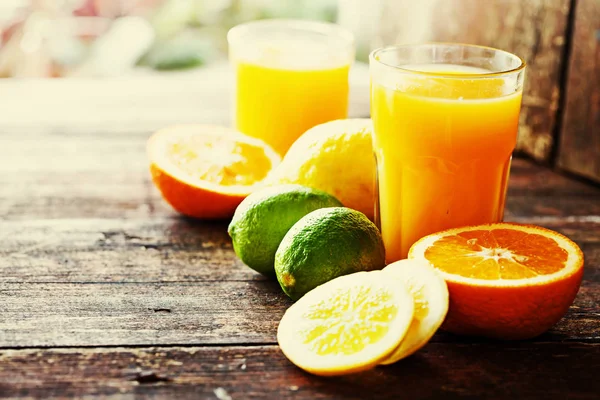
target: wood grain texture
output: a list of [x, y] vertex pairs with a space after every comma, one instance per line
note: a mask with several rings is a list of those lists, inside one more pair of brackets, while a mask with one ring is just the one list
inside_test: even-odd
[[152, 131], [109, 130], [105, 129], [87, 132], [45, 129], [32, 130], [3, 131], [0, 137], [0, 215], [4, 219], [65, 218], [93, 217], [112, 218], [137, 218], [148, 217], [157, 213], [169, 213], [170, 209], [162, 200], [151, 184], [145, 152], [145, 143]]
[[37, 397], [62, 396], [66, 397], [99, 396], [110, 399], [148, 398], [181, 399], [218, 398], [247, 399], [251, 398], [304, 399], [430, 399], [434, 398], [453, 399], [549, 399], [560, 398], [597, 399], [600, 387], [596, 374], [600, 364], [600, 344], [566, 343], [476, 343], [472, 344], [430, 344], [417, 354], [396, 364], [345, 377], [323, 378], [309, 375], [292, 365], [275, 346], [210, 348], [95, 349], [3, 351], [0, 356], [0, 397], [27, 396]]
[[11, 221], [3, 223], [4, 236], [0, 250], [0, 282], [46, 283], [51, 282], [189, 282], [204, 281], [208, 282], [265, 280], [262, 276], [245, 267], [233, 252], [231, 242], [226, 232], [227, 224], [223, 222], [205, 222], [182, 218], [157, 218], [148, 220], [142, 219], [129, 220], [115, 219], [67, 219], [32, 221]]
[[[39, 219], [110, 218], [152, 218], [177, 215], [162, 199], [150, 180], [145, 151], [146, 140], [151, 134], [151, 130], [103, 129], [83, 133], [77, 130], [21, 130], [0, 132], [0, 218], [4, 220]], [[600, 215], [600, 189], [561, 176], [524, 160], [514, 159], [511, 172], [506, 217], [553, 215]]]
[[[0, 79], [0, 102], [3, 106], [0, 123], [4, 131], [24, 128], [35, 129], [77, 130], [81, 134], [92, 133], [100, 129], [116, 131], [125, 129], [132, 130], [155, 130], [171, 124], [192, 123], [213, 123], [227, 125], [231, 124], [231, 87], [234, 75], [226, 59], [204, 67], [190, 70], [155, 73], [145, 70], [140, 70], [122, 77], [63, 79]], [[367, 64], [356, 63], [349, 73], [349, 116], [354, 117], [364, 117], [369, 115], [369, 76]]]
[[565, 106], [558, 153], [558, 166], [563, 169], [587, 178], [600, 182], [600, 2], [596, 0], [578, 0], [576, 3], [574, 29], [568, 71]]
[[[174, 345], [275, 343], [277, 323], [291, 302], [281, 291], [277, 282], [264, 280], [227, 281], [226, 274], [216, 274], [216, 280], [180, 282], [113, 282], [88, 282], [58, 283], [10, 282], [0, 283], [0, 348], [19, 348], [33, 346], [62, 346]], [[537, 339], [542, 341], [589, 340], [600, 340], [600, 245], [584, 245], [587, 259], [583, 285], [571, 310], [549, 333]], [[437, 335], [435, 341], [463, 341], [472, 339], [448, 335]], [[147, 280], [160, 275], [162, 270], [154, 268], [147, 271]], [[144, 264], [144, 257], [136, 261], [140, 274]], [[205, 274], [208, 268], [200, 263], [199, 268]], [[95, 271], [87, 270], [88, 275], [94, 277]], [[69, 274], [58, 279], [70, 280]], [[251, 280], [252, 272], [247, 272]]]
[[[4, 220], [0, 232], [0, 347], [49, 346], [84, 346], [275, 343], [276, 323], [289, 303], [276, 284], [248, 269], [235, 257], [226, 230], [227, 222], [205, 222], [179, 217], [164, 203], [149, 181], [143, 145], [150, 132], [136, 131], [103, 130], [90, 134], [59, 130], [12, 132], [0, 137], [0, 154], [6, 162], [0, 163], [0, 214]], [[542, 225], [568, 234], [583, 247], [587, 258], [585, 283], [577, 302], [566, 318], [541, 340], [594, 340], [598, 337], [600, 245], [600, 189], [567, 178], [523, 160], [514, 159], [506, 212], [507, 220]], [[456, 336], [437, 335], [435, 341], [456, 341]]]
[[416, 43], [428, 41], [456, 42], [485, 45], [509, 51], [522, 57], [528, 64], [517, 148], [540, 161], [549, 162], [553, 143], [553, 132], [555, 128], [560, 91], [559, 83], [570, 0], [427, 0], [416, 2], [409, 0], [384, 0], [384, 8], [377, 45], [403, 43]]
[[80, 283], [68, 284], [0, 284], [0, 347], [55, 346], [79, 346], [240, 343], [273, 343], [277, 324], [283, 312], [292, 303], [282, 293], [277, 282], [220, 282], [157, 284], [84, 284]]
[[[199, 221], [183, 218], [156, 218], [151, 220], [91, 219], [66, 220], [16, 221], [3, 222], [0, 252], [0, 283], [142, 283], [248, 281], [263, 281], [267, 279], [243, 265], [233, 252], [231, 242], [226, 232], [227, 223]], [[589, 268], [600, 271], [600, 261], [597, 254], [600, 249], [600, 217], [573, 217], [566, 220], [560, 217], [526, 217], [511, 219], [516, 222], [541, 225], [558, 231], [570, 237], [585, 249]]]
[[[315, 399], [320, 398], [499, 398], [596, 398], [600, 389], [596, 374], [600, 361], [600, 189], [560, 175], [518, 158], [513, 163], [506, 214], [507, 220], [543, 225], [567, 234], [581, 246], [586, 256], [584, 282], [576, 301], [567, 314], [551, 331], [529, 342], [508, 343], [437, 333], [430, 344], [415, 356], [393, 366], [343, 378], [326, 379], [310, 376], [288, 363], [275, 344], [277, 323], [290, 303], [275, 281], [270, 281], [248, 269], [235, 257], [226, 231], [227, 221], [205, 222], [180, 217], [167, 206], [149, 180], [144, 146], [152, 128], [129, 119], [125, 125], [107, 123], [89, 130], [57, 128], [11, 129], [0, 125], [0, 338], [0, 398], [81, 398], [90, 397], [116, 399], [279, 398]], [[210, 122], [210, 115], [198, 117]]]
[[574, 196], [589, 197], [593, 203], [600, 194], [600, 186], [596, 186], [556, 173], [550, 169], [521, 158], [513, 158], [511, 166], [508, 193], [509, 197], [516, 195], [528, 195], [534, 198], [549, 196], [555, 196], [567, 197]]
[[[291, 302], [281, 291], [277, 282], [249, 282], [144, 284], [0, 284], [0, 348], [107, 346], [193, 345], [220, 344], [276, 343], [276, 331], [278, 323]], [[585, 281], [571, 310], [554, 328], [536, 341], [555, 341], [600, 340], [600, 284]], [[474, 339], [439, 333], [432, 341], [471, 341]]]

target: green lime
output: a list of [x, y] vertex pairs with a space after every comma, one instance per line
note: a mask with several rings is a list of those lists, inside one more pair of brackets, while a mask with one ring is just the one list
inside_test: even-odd
[[314, 211], [300, 219], [286, 234], [277, 251], [275, 258], [275, 269], [278, 280], [284, 292], [295, 301], [314, 288], [337, 277], [360, 271], [367, 271], [381, 269], [385, 266], [385, 251], [380, 232], [374, 224], [361, 212], [343, 207], [334, 207]]
[[234, 249], [239, 258], [251, 268], [267, 276], [275, 276], [274, 267], [275, 254], [282, 239], [290, 228], [305, 215], [320, 208], [341, 206], [340, 202], [334, 197], [325, 192], [299, 185], [290, 184], [270, 187], [254, 192], [244, 199], [238, 207], [228, 228], [228, 232], [232, 240]]

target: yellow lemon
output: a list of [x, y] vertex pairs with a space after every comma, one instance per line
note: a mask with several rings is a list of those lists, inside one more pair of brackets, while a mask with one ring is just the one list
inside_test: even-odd
[[424, 261], [412, 260], [402, 260], [392, 263], [381, 271], [406, 286], [413, 297], [415, 310], [413, 320], [404, 339], [392, 354], [380, 363], [384, 365], [396, 362], [414, 353], [424, 346], [431, 338], [441, 325], [447, 313], [449, 304], [449, 296], [447, 286], [444, 280], [429, 263]]
[[288, 359], [299, 367], [313, 374], [326, 376], [339, 375], [365, 370], [374, 367], [391, 354], [403, 339], [412, 320], [414, 310], [413, 297], [402, 283], [394, 279], [390, 279], [380, 271], [360, 272], [336, 278], [310, 291], [287, 310], [278, 327], [277, 338], [281, 349]]
[[347, 119], [328, 122], [314, 127], [305, 132], [291, 147], [285, 156], [282, 162], [273, 172], [271, 183], [295, 183], [315, 188], [329, 193], [341, 201], [344, 206], [360, 211], [373, 221], [374, 215], [374, 205], [375, 197], [374, 192], [376, 168], [373, 152], [372, 141], [372, 123], [370, 119]]

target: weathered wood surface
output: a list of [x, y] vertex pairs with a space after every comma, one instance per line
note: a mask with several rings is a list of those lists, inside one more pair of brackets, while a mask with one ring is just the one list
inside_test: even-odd
[[53, 396], [101, 396], [109, 399], [150, 398], [191, 399], [205, 398], [234, 399], [262, 398], [283, 399], [460, 399], [597, 399], [600, 388], [597, 372], [600, 367], [600, 344], [568, 343], [495, 343], [449, 344], [429, 344], [423, 351], [399, 363], [347, 377], [325, 378], [308, 375], [289, 363], [276, 346], [238, 347], [198, 347], [184, 348], [35, 350], [3, 351], [0, 355], [0, 376], [5, 377], [0, 383], [0, 395], [47, 397]]
[[[1, 283], [141, 283], [248, 281], [261, 281], [266, 279], [243, 265], [233, 252], [224, 222], [199, 222], [183, 218], [159, 218], [149, 221], [142, 220], [98, 219], [23, 221], [10, 221], [1, 223], [4, 233], [0, 250]], [[570, 237], [586, 250], [588, 272], [600, 270], [600, 218], [596, 217], [563, 221], [554, 217], [516, 219], [517, 222], [534, 223], [562, 232]]]
[[[0, 325], [0, 348], [120, 346], [187, 345], [275, 344], [277, 325], [285, 310], [291, 303], [281, 292], [276, 282], [227, 282], [138, 284], [1, 284], [0, 289], [1, 312]], [[534, 341], [600, 341], [600, 283], [586, 281], [568, 315], [549, 332]], [[432, 340], [438, 342], [470, 342], [474, 339], [441, 333]], [[590, 275], [597, 278], [597, 272]]]
[[558, 166], [563, 169], [596, 181], [600, 183], [600, 2], [596, 0], [578, 0], [576, 3], [574, 29], [569, 63], [565, 103], [558, 155]]
[[528, 65], [521, 118], [518, 149], [541, 161], [550, 162], [551, 153], [560, 95], [560, 77], [563, 66], [562, 61], [570, 4], [570, 0], [426, 0], [417, 2], [410, 0], [383, 0], [384, 5], [380, 27], [374, 47], [399, 43], [416, 43], [428, 41], [457, 42], [485, 45], [509, 51], [525, 59]]
[[[0, 164], [0, 209], [3, 220], [0, 236], [0, 347], [213, 344], [275, 343], [275, 326], [289, 303], [276, 284], [249, 270], [235, 257], [226, 230], [227, 222], [201, 222], [177, 216], [163, 201], [149, 180], [144, 144], [150, 132], [102, 131], [94, 133], [21, 131], [1, 136], [0, 155], [5, 162]], [[586, 340], [599, 338], [600, 295], [596, 289], [600, 270], [600, 189], [559, 175], [525, 160], [514, 159], [506, 214], [507, 220], [544, 225], [569, 235], [584, 248], [587, 259], [585, 285], [569, 315], [548, 336], [562, 340]], [[456, 337], [440, 335], [435, 341], [453, 341]]]
[[222, 282], [208, 281], [203, 283], [115, 284], [100, 283], [48, 284], [0, 284], [0, 348], [10, 348], [34, 346], [98, 346], [180, 344], [274, 343], [277, 324], [287, 306], [291, 304], [282, 294], [276, 282]]
[[[143, 218], [176, 215], [162, 200], [150, 181], [145, 153], [145, 142], [152, 130], [135, 131], [115, 129], [58, 131], [48, 130], [43, 132], [28, 129], [2, 132], [0, 138], [0, 219], [29, 219], [98, 217], [105, 218]], [[525, 217], [539, 215], [567, 216], [572, 215], [600, 215], [600, 201], [594, 201], [600, 194], [600, 189], [557, 175], [546, 169], [515, 158], [513, 164], [507, 209], [507, 217]]]
[[[0, 103], [2, 107], [0, 122], [3, 128], [2, 133], [29, 128], [81, 134], [92, 133], [100, 131], [118, 133], [128, 129], [138, 132], [160, 128], [173, 123], [210, 123], [227, 124], [231, 123], [231, 80], [233, 75], [228, 62], [224, 60], [203, 68], [158, 74], [143, 74], [117, 78], [95, 79], [50, 79], [40, 80], [0, 79]], [[368, 64], [356, 63], [351, 69], [349, 76], [350, 90], [349, 116], [354, 117], [365, 117], [369, 115], [369, 79]]]
[[[245, 267], [234, 255], [224, 222], [200, 222], [182, 218], [160, 218], [149, 221], [141, 220], [80, 219], [76, 220], [9, 221], [3, 224], [6, 233], [0, 253], [0, 347], [128, 345], [260, 343], [274, 343], [277, 323], [290, 302], [281, 292], [276, 282], [269, 281]], [[592, 217], [566, 222], [559, 219], [541, 217], [534, 222], [567, 234], [580, 244], [586, 255], [586, 268], [583, 287], [569, 315], [552, 330], [549, 337], [571, 340], [600, 339], [600, 218]], [[451, 336], [435, 340], [456, 340], [460, 338]]]
[[279, 319], [290, 303], [277, 285], [243, 266], [233, 253], [226, 231], [227, 221], [205, 222], [179, 217], [165, 204], [149, 180], [144, 146], [153, 126], [132, 129], [131, 124], [67, 129], [49, 127], [8, 129], [0, 123], [0, 335], [0, 398], [94, 397], [119, 399], [140, 398], [308, 398], [567, 398], [596, 398], [600, 390], [595, 374], [600, 362], [600, 187], [573, 180], [521, 159], [513, 160], [506, 214], [508, 220], [543, 225], [567, 234], [581, 246], [586, 256], [586, 270], [580, 294], [564, 319], [548, 333], [528, 342], [508, 343], [461, 337], [439, 332], [422, 352], [399, 364], [346, 378], [324, 379], [305, 374], [287, 361], [276, 346], [275, 332]]
[[[547, 226], [567, 234], [581, 245], [586, 255], [586, 274], [578, 299], [565, 318], [548, 333], [532, 341], [519, 343], [489, 342], [439, 333], [421, 353], [399, 364], [347, 378], [326, 379], [309, 376], [291, 365], [276, 348], [276, 325], [289, 302], [274, 283], [249, 270], [235, 258], [226, 234], [226, 222], [202, 222], [176, 216], [162, 202], [153, 189], [147, 187], [143, 147], [145, 133], [95, 141], [90, 148], [103, 149], [102, 143], [112, 142], [112, 163], [106, 164], [94, 159], [93, 150], [80, 155], [82, 169], [73, 171], [53, 163], [46, 172], [34, 167], [17, 173], [4, 164], [1, 178], [8, 188], [0, 200], [8, 217], [3, 221], [0, 257], [0, 397], [94, 396], [154, 398], [214, 398], [225, 393], [233, 398], [396, 398], [401, 394], [410, 398], [549, 398], [571, 393], [579, 398], [594, 398], [599, 390], [593, 371], [600, 362], [600, 220], [597, 214], [600, 189], [561, 176], [516, 158], [510, 184], [509, 219]], [[115, 211], [135, 202], [127, 199], [145, 187], [149, 192], [135, 200], [148, 203], [146, 214], [132, 216]], [[116, 197], [102, 201], [102, 191], [94, 187], [94, 183], [114, 191]], [[66, 208], [57, 212], [50, 205], [48, 198], [62, 199]], [[127, 172], [119, 172], [120, 154], [128, 156]], [[78, 207], [91, 199], [104, 206], [95, 208]], [[22, 207], [33, 191], [39, 203]], [[571, 199], [578, 209], [564, 210], [565, 199]], [[73, 185], [79, 179], [89, 191]], [[30, 184], [17, 186], [18, 177]], [[116, 178], [113, 183], [105, 179], [106, 174]], [[26, 210], [30, 207], [35, 217], [28, 217]], [[538, 206], [551, 198], [550, 206]], [[129, 143], [120, 149], [115, 143]]]

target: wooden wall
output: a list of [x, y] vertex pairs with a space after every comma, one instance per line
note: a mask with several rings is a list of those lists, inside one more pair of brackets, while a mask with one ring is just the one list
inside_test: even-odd
[[[548, 164], [552, 163], [555, 129], [557, 122], [557, 112], [560, 102], [561, 75], [564, 67], [563, 61], [571, 0], [383, 0], [381, 24], [373, 46], [431, 41], [459, 42], [491, 46], [512, 52], [525, 59], [528, 64], [518, 144], [518, 149], [537, 160]], [[598, 0], [588, 1], [597, 4]]]
[[600, 0], [577, 0], [575, 7], [575, 14], [572, 45], [568, 60], [568, 71], [566, 84], [563, 119], [559, 138], [558, 155], [558, 166], [567, 171], [600, 182]]

